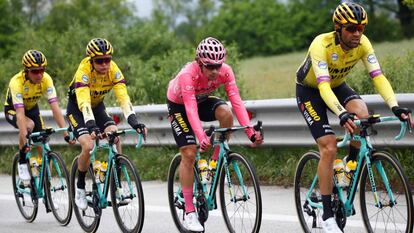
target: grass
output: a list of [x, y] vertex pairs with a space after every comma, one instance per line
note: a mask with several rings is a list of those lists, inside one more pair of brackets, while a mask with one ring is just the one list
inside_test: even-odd
[[[238, 77], [243, 83], [246, 89], [243, 98], [247, 100], [262, 99], [287, 98], [295, 98], [295, 74], [297, 69], [304, 59], [306, 55], [306, 51], [301, 51], [282, 55], [266, 57], [256, 57], [244, 60], [240, 62], [240, 67]], [[372, 43], [380, 63], [384, 63], [387, 59], [405, 55], [409, 51], [414, 51], [414, 39], [396, 42]], [[363, 69], [362, 63], [360, 62], [356, 69]]]

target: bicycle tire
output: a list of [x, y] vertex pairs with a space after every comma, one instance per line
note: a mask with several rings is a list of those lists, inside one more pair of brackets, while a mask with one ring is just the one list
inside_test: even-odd
[[70, 223], [72, 215], [72, 203], [70, 197], [70, 193], [69, 189], [70, 183], [70, 178], [65, 163], [59, 154], [51, 151], [48, 154], [50, 165], [46, 167], [44, 174], [44, 183], [45, 193], [49, 202], [49, 205], [51, 209], [53, 214], [58, 222], [63, 226], [65, 226]]
[[[369, 232], [383, 232], [384, 229], [387, 232], [402, 232], [411, 233], [413, 230], [413, 204], [411, 188], [400, 164], [396, 157], [385, 151], [375, 152], [372, 155], [372, 168], [378, 196], [378, 200], [383, 204], [382, 208], [378, 208], [374, 204], [370, 190], [372, 190], [371, 184], [369, 180], [368, 170], [365, 162], [360, 181], [360, 204], [364, 225], [368, 233]], [[387, 204], [388, 196], [381, 179], [376, 164], [380, 163], [384, 169], [390, 185], [392, 185], [393, 194], [396, 199], [397, 203], [392, 206]], [[398, 222], [388, 223], [378, 221], [393, 220]], [[406, 221], [401, 221], [403, 217]], [[372, 223], [370, 222], [377, 220], [377, 221]]]
[[[38, 201], [33, 200], [32, 198], [33, 186], [32, 188], [30, 184], [29, 187], [25, 187], [21, 180], [19, 178], [18, 171], [18, 167], [19, 155], [20, 154], [16, 153], [13, 160], [12, 175], [12, 177], [13, 191], [17, 206], [18, 206], [19, 210], [23, 217], [27, 222], [33, 222], [36, 218], [38, 210]], [[23, 187], [25, 188], [25, 192], [20, 192], [17, 187], [23, 188]]]
[[[301, 157], [296, 168], [294, 182], [294, 188], [295, 204], [296, 210], [302, 229], [305, 233], [316, 232], [322, 232], [321, 226], [323, 209], [320, 209], [311, 207], [308, 203], [306, 199], [307, 192], [308, 192], [314, 178], [317, 173], [317, 169], [320, 158], [319, 152], [314, 151], [308, 151]], [[317, 181], [315, 188], [311, 193], [313, 201], [321, 203], [321, 193], [320, 193], [318, 181]]]
[[[136, 167], [126, 155], [117, 155], [114, 166], [111, 169], [110, 182], [111, 202], [116, 221], [117, 221], [118, 225], [124, 233], [132, 233], [141, 232], [144, 222], [144, 215], [145, 211], [144, 206], [144, 197], [141, 182]], [[117, 189], [114, 173], [116, 173], [122, 188], [122, 196]], [[128, 197], [129, 199], [122, 200], [122, 197]], [[131, 186], [134, 190], [129, 190]], [[128, 211], [133, 209], [132, 213]], [[127, 204], [126, 200], [130, 200]], [[134, 206], [138, 208], [130, 208]]]
[[[75, 193], [78, 174], [78, 164], [77, 164], [79, 156], [76, 156], [72, 163], [71, 167], [70, 186], [71, 197], [73, 209], [76, 217], [81, 227], [85, 232], [92, 233], [96, 232], [99, 226], [100, 220], [100, 213], [96, 213], [91, 204], [88, 200], [88, 208], [84, 211], [80, 210], [77, 206], [75, 202]], [[91, 167], [89, 167], [85, 177], [85, 186], [87, 199], [92, 199], [92, 185], [93, 183], [91, 179], [95, 179], [93, 171]]]
[[168, 186], [168, 199], [170, 210], [171, 215], [173, 219], [174, 223], [179, 231], [180, 232], [189, 233], [192, 231], [188, 231], [184, 226], [183, 223], [185, 211], [185, 204], [183, 200], [181, 203], [180, 199], [183, 199], [182, 195], [180, 198], [177, 196], [177, 192], [181, 189], [181, 185], [179, 179], [179, 175], [178, 171], [181, 160], [181, 156], [178, 152], [174, 157], [171, 162], [169, 167], [167, 184]]
[[[220, 177], [219, 187], [220, 203], [223, 216], [229, 232], [259, 232], [261, 226], [262, 212], [262, 206], [261, 191], [256, 173], [250, 161], [244, 156], [238, 153], [230, 152], [228, 156], [227, 165], [230, 174], [226, 174], [224, 165], [221, 166], [219, 175]], [[226, 176], [229, 175], [232, 186], [230, 187]], [[247, 214], [243, 213], [242, 214], [236, 213], [240, 210], [245, 211], [247, 210]], [[247, 198], [244, 194], [244, 187], [249, 195]], [[240, 180], [243, 180], [244, 186], [240, 185]], [[239, 177], [237, 170], [239, 170], [242, 177]], [[245, 220], [246, 216], [254, 218]], [[231, 206], [234, 213], [229, 212]], [[229, 192], [225, 192], [230, 188]], [[256, 203], [254, 207], [252, 205]], [[227, 201], [226, 197], [229, 198]]]

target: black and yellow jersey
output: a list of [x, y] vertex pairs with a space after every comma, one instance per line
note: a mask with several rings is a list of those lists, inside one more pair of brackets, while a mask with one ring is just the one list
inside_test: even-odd
[[83, 113], [85, 122], [95, 119], [92, 112], [92, 108], [103, 102], [105, 96], [113, 89], [118, 102], [119, 102], [124, 114], [127, 119], [130, 114], [135, 114], [127, 92], [124, 76], [114, 61], [111, 61], [109, 71], [105, 74], [100, 74], [95, 70], [94, 70], [89, 57], [85, 57], [81, 62], [69, 87], [69, 99], [77, 103], [79, 110]]
[[368, 38], [364, 35], [362, 35], [359, 46], [348, 51], [344, 51], [341, 47], [337, 33], [333, 32], [329, 32], [317, 36], [310, 45], [306, 58], [299, 68], [296, 73], [296, 83], [308, 87], [319, 89], [321, 96], [330, 109], [338, 115], [346, 111], [344, 107], [340, 104], [338, 100], [331, 89], [337, 87], [345, 81], [347, 76], [358, 61], [362, 60], [372, 79], [375, 87], [390, 107], [397, 106], [397, 102], [391, 86], [388, 81], [382, 73], [380, 66], [375, 55], [374, 50]]
[[56, 91], [52, 79], [48, 73], [44, 72], [43, 77], [41, 83], [37, 84], [32, 83], [24, 71], [18, 73], [10, 80], [6, 95], [5, 106], [11, 106], [15, 109], [20, 108], [25, 108], [25, 110], [29, 110], [33, 108], [37, 104], [39, 100], [42, 96], [46, 96], [49, 103], [52, 103], [58, 101]]

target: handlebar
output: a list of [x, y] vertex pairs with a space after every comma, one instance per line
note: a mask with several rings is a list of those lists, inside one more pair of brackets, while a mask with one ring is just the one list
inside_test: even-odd
[[[365, 129], [375, 124], [383, 122], [395, 121], [399, 121], [400, 123], [400, 131], [398, 135], [393, 138], [398, 141], [399, 140], [403, 138], [406, 133], [407, 127], [407, 122], [403, 121], [400, 121], [398, 117], [394, 116], [379, 117], [381, 116], [379, 115], [372, 115], [367, 118], [360, 119], [354, 121], [355, 125], [359, 126], [361, 128], [365, 128]], [[341, 147], [345, 146], [347, 142], [353, 138], [353, 136], [347, 131], [346, 130], [344, 137], [341, 141], [337, 143], [337, 147]]]
[[262, 121], [258, 121], [256, 125], [252, 126], [237, 126], [225, 128], [215, 128], [212, 124], [210, 127], [206, 132], [206, 135], [210, 137], [210, 143], [213, 144], [214, 140], [215, 136], [214, 138], [215, 133], [219, 133], [224, 136], [225, 135], [228, 133], [233, 132], [244, 129], [252, 127], [255, 131], [260, 131], [262, 136], [263, 134], [263, 132]]
[[39, 138], [39, 136], [41, 140], [44, 140], [54, 133], [57, 133], [67, 131], [69, 134], [70, 140], [74, 140], [74, 136], [71, 128], [69, 127], [65, 128], [45, 128], [45, 129], [41, 131], [28, 133], [29, 134], [25, 137], [28, 139], [27, 145], [28, 143], [29, 145], [33, 143], [33, 139], [35, 138]]
[[[115, 143], [115, 139], [119, 136], [131, 134], [137, 134], [138, 140], [136, 145], [135, 146], [136, 148], [140, 148], [142, 146], [142, 142], [144, 138], [144, 134], [142, 133], [137, 133], [137, 131], [133, 129], [124, 129], [126, 130], [121, 130], [110, 132], [102, 133], [102, 138], [96, 137], [96, 138], [93, 149], [90, 152], [90, 154], [95, 153], [98, 148], [99, 147], [103, 147], [114, 144]], [[99, 141], [106, 138], [108, 139], [108, 143], [107, 143], [100, 145], [99, 146]]]

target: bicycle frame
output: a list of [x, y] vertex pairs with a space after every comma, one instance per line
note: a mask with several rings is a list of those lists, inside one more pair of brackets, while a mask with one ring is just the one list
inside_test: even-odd
[[[110, 171], [111, 171], [115, 181], [117, 187], [120, 187], [118, 176], [116, 169], [111, 169], [115, 164], [116, 155], [118, 154], [115, 143], [113, 141], [111, 142], [99, 143], [99, 139], [96, 139], [94, 145], [94, 146], [90, 154], [90, 167], [93, 171], [93, 166], [95, 159], [96, 154], [98, 150], [103, 149], [108, 149], [108, 165], [104, 183], [98, 182], [94, 179], [92, 179], [93, 183], [93, 190], [96, 191], [99, 197], [99, 202], [98, 204], [101, 209], [105, 208], [109, 205], [107, 197], [108, 197]], [[127, 129], [122, 131], [114, 132], [118, 135], [127, 134], [136, 134], [137, 132], [132, 129]], [[142, 134], [138, 134], [138, 141], [135, 148], [140, 148], [142, 144], [143, 136]], [[132, 195], [136, 196], [131, 185], [129, 177], [126, 171], [122, 171], [125, 174], [129, 184], [128, 183]], [[124, 166], [122, 170], [125, 170]]]
[[[41, 198], [45, 198], [44, 186], [43, 185], [45, 181], [45, 172], [47, 172], [47, 178], [51, 180], [49, 166], [45, 166], [49, 164], [48, 153], [52, 151], [49, 145], [48, 141], [46, 137], [52, 133], [64, 131], [67, 131], [67, 128], [58, 128], [56, 129], [46, 129], [46, 132], [35, 132], [30, 134], [28, 142], [30, 146], [42, 146], [42, 160], [41, 169], [39, 175], [34, 178], [30, 170], [30, 173], [32, 178], [30, 182], [33, 182], [33, 186], [35, 191], [32, 195], [32, 198], [37, 199]], [[62, 172], [59, 167], [56, 163], [56, 161], [53, 161], [57, 170], [59, 177], [62, 177]], [[33, 142], [33, 138], [40, 136], [45, 137], [39, 142]], [[32, 155], [32, 149], [25, 155], [28, 162]], [[19, 192], [26, 193], [31, 193], [28, 191], [24, 188], [18, 187]], [[62, 179], [61, 181], [62, 185], [63, 183]]]
[[[364, 161], [367, 167], [369, 179], [371, 184], [372, 190], [374, 197], [375, 205], [381, 208], [381, 204], [378, 198], [378, 196], [372, 170], [371, 155], [374, 149], [370, 141], [369, 135], [367, 133], [367, 128], [374, 123], [377, 123], [391, 121], [399, 121], [401, 126], [400, 133], [395, 138], [395, 140], [400, 140], [405, 135], [407, 127], [407, 122], [402, 122], [396, 117], [384, 117], [374, 116], [376, 117], [373, 122], [364, 122], [356, 119], [355, 124], [362, 127], [360, 135], [351, 135], [346, 132], [344, 139], [336, 145], [338, 147], [342, 147], [346, 146], [348, 141], [353, 140], [362, 142], [361, 143], [360, 151], [358, 155], [358, 164], [351, 183], [347, 192], [347, 196], [345, 198], [344, 189], [338, 185], [335, 175], [334, 181], [335, 187], [338, 191], [339, 200], [344, 204], [345, 213], [347, 217], [353, 215], [353, 203], [355, 195], [357, 191], [359, 179], [361, 175], [364, 164]], [[380, 161], [376, 165], [386, 189], [391, 202], [395, 204], [396, 201], [391, 190], [391, 187], [386, 174]], [[323, 208], [322, 204], [311, 201], [311, 194], [317, 183], [318, 178], [316, 174], [311, 186], [306, 195], [306, 199], [311, 207], [322, 209]]]

